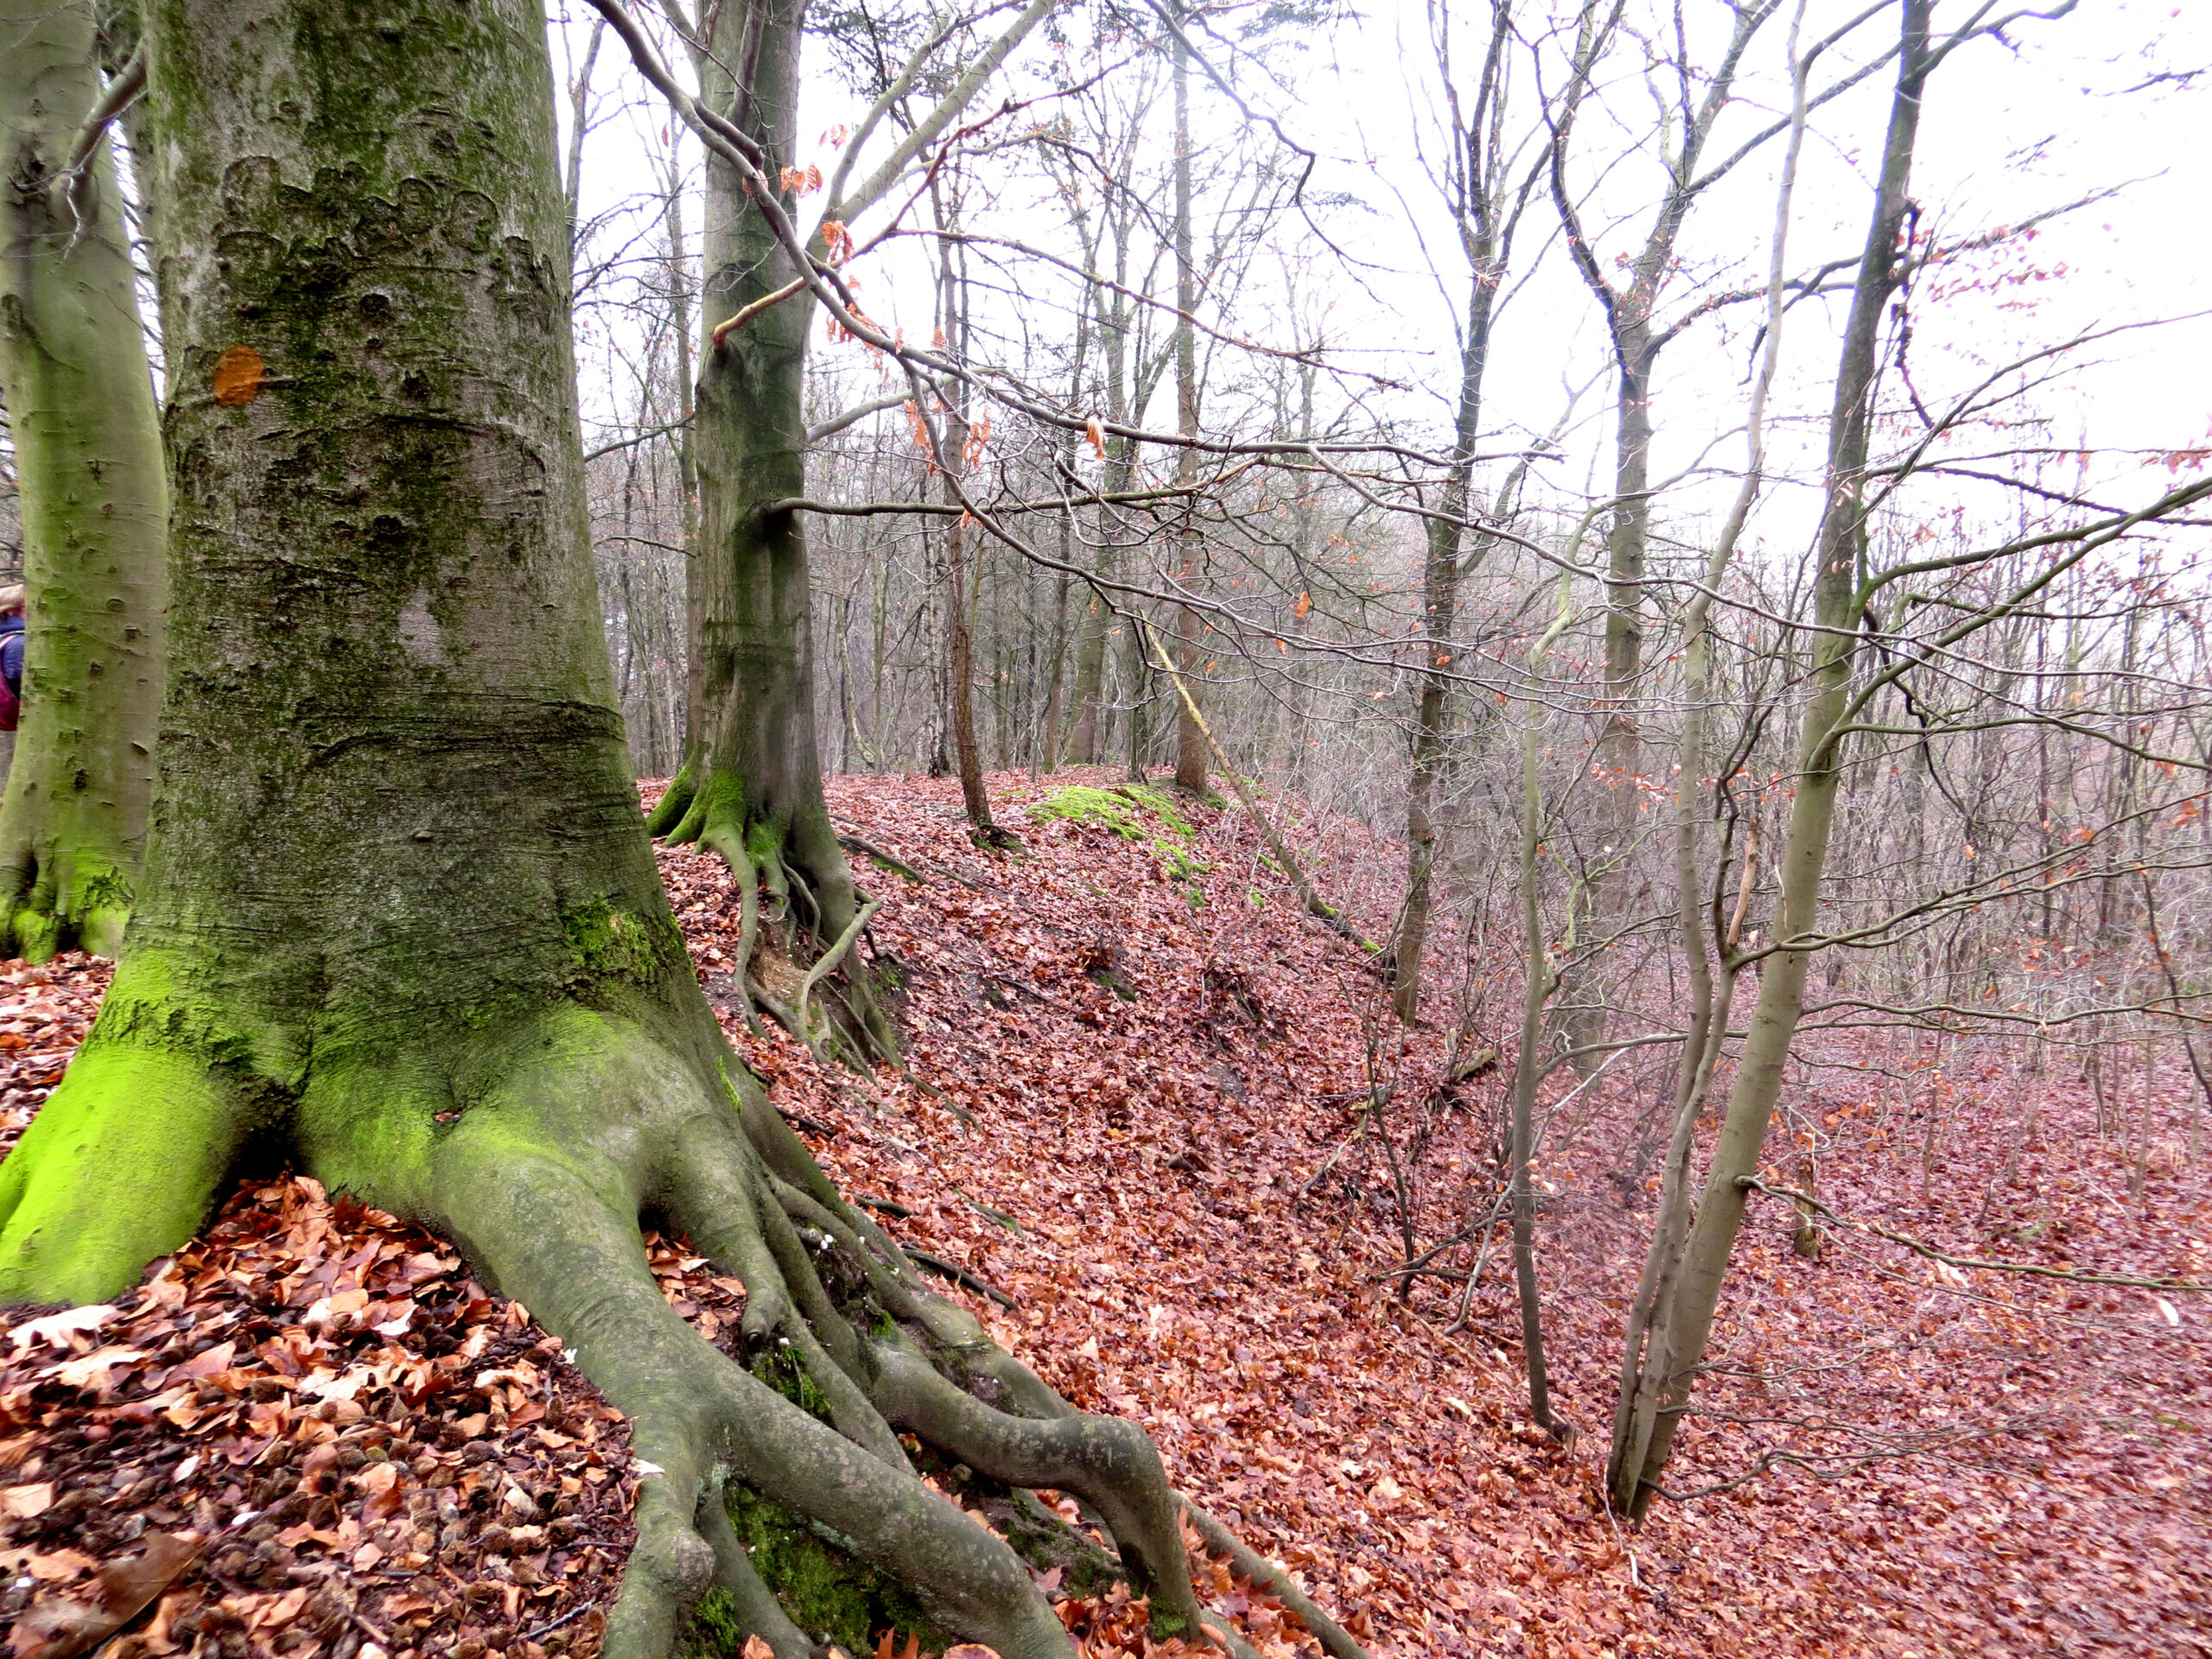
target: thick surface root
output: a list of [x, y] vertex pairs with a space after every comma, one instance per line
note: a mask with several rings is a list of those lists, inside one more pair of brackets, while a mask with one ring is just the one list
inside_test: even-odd
[[132, 905], [131, 884], [117, 861], [105, 854], [49, 846], [21, 845], [0, 858], [0, 893], [8, 895], [0, 930], [0, 942], [34, 963], [43, 963], [65, 950], [78, 949], [111, 958], [118, 955]]
[[[749, 1025], [763, 1008], [820, 1058], [835, 1057], [864, 1071], [875, 1065], [900, 1065], [898, 1036], [856, 946], [874, 906], [858, 894], [824, 805], [793, 811], [750, 810], [743, 784], [733, 772], [687, 766], [673, 779], [647, 817], [647, 832], [673, 845], [694, 845], [720, 855], [730, 868], [741, 908], [739, 944], [731, 978]], [[769, 958], [780, 954], [791, 981], [779, 992], [770, 985]]]
[[[793, 1642], [732, 1560], [719, 1522], [701, 1522], [702, 1505], [728, 1503], [728, 1483], [835, 1540], [856, 1561], [906, 1586], [931, 1624], [1017, 1659], [1069, 1653], [1065, 1634], [1014, 1552], [921, 1483], [894, 1436], [874, 1431], [864, 1393], [837, 1361], [861, 1351], [804, 1255], [777, 1249], [766, 1179], [739, 1128], [734, 1107], [693, 1090], [691, 1110], [671, 1123], [659, 1100], [644, 1114], [675, 1134], [669, 1163], [650, 1170], [652, 1185], [686, 1212], [711, 1201], [721, 1221], [709, 1254], [747, 1286], [747, 1327], [767, 1354], [801, 1351], [800, 1372], [817, 1387], [794, 1390], [838, 1424], [825, 1422], [710, 1347], [662, 1298], [647, 1268], [636, 1220], [639, 1199], [616, 1163], [580, 1147], [543, 1117], [518, 1139], [507, 1126], [474, 1135], [467, 1120], [440, 1154], [440, 1185], [472, 1195], [452, 1224], [498, 1281], [576, 1351], [578, 1365], [632, 1419], [641, 1475], [637, 1546], [604, 1650], [622, 1659], [658, 1659], [671, 1650], [683, 1615], [719, 1584], [725, 1612], [773, 1645]], [[818, 1386], [836, 1376], [850, 1383], [839, 1402]], [[517, 1082], [515, 1109], [540, 1117], [527, 1091]]]
[[[136, 1281], [144, 1264], [184, 1244], [203, 1221], [246, 1137], [249, 1118], [235, 1090], [217, 1068], [170, 1051], [105, 1041], [88, 1046], [0, 1170], [0, 1306], [22, 1302], [95, 1303]], [[119, 983], [109, 1000], [129, 994]]]
[[[90, 1045], [16, 1154], [0, 1165], [0, 1298], [90, 1301], [113, 1293], [190, 1235], [250, 1136], [276, 1127], [319, 1179], [453, 1236], [486, 1281], [525, 1304], [633, 1426], [637, 1540], [602, 1649], [613, 1659], [664, 1659], [679, 1650], [734, 1651], [756, 1635], [781, 1659], [820, 1659], [832, 1641], [858, 1652], [887, 1626], [932, 1644], [981, 1641], [1007, 1659], [1066, 1659], [1075, 1649], [1033, 1575], [1055, 1563], [1116, 1573], [1148, 1599], [1154, 1634], [1243, 1648], [1193, 1592], [1175, 1497], [1149, 1439], [1134, 1423], [1078, 1414], [988, 1338], [971, 1314], [931, 1293], [890, 1240], [843, 1200], [753, 1083], [629, 1020], [569, 1006], [525, 1018], [467, 1048], [403, 1064], [310, 1065], [303, 1086], [276, 1112], [182, 1046], [148, 1046], [130, 1035], [180, 1027], [119, 982], [111, 996], [118, 1036]], [[668, 1303], [648, 1267], [640, 1217], [679, 1231], [746, 1291], [740, 1357], [715, 1348]], [[1103, 1551], [1033, 1496], [1038, 1487], [1076, 1497], [1116, 1553]], [[1005, 1535], [977, 1520], [996, 1510]]]

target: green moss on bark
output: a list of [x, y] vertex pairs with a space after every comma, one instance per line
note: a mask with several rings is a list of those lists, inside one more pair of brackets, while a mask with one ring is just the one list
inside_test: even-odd
[[793, 1622], [812, 1637], [835, 1643], [853, 1656], [871, 1653], [880, 1634], [890, 1630], [901, 1647], [911, 1635], [918, 1637], [924, 1648], [941, 1651], [960, 1640], [931, 1620], [912, 1592], [851, 1554], [851, 1541], [840, 1539], [826, 1529], [800, 1521], [784, 1508], [733, 1480], [724, 1494], [733, 1528], [763, 1580], [772, 1586]]
[[[1190, 1596], [1158, 1457], [1131, 1427], [1018, 1420], [982, 1407], [864, 1316], [861, 1296], [985, 1363], [981, 1327], [923, 1287], [893, 1244], [849, 1208], [729, 1050], [684, 958], [641, 824], [594, 602], [565, 312], [565, 221], [555, 180], [543, 14], [531, 1], [151, 0], [147, 14], [174, 463], [177, 663], [163, 716], [164, 779], [127, 950], [92, 1034], [35, 1127], [0, 1169], [0, 1300], [93, 1299], [190, 1234], [250, 1144], [289, 1154], [323, 1182], [451, 1236], [484, 1280], [527, 1304], [633, 1426], [637, 1537], [606, 1632], [607, 1659], [667, 1659], [710, 1589], [761, 1630], [785, 1659], [807, 1659], [791, 1619], [863, 1653], [882, 1629], [987, 1643], [1008, 1659], [1070, 1659], [1068, 1637], [1015, 1553], [920, 1484], [893, 1423], [993, 1479], [1079, 1490], [1178, 1600]], [[744, 1281], [748, 1342], [790, 1343], [816, 1393], [794, 1404], [709, 1344], [660, 1294], [639, 1234], [645, 1214]], [[769, 826], [796, 905], [805, 875], [823, 926], [855, 912], [807, 749], [779, 795], [772, 766], [739, 766], [746, 837]], [[1068, 1408], [1001, 1354], [1008, 1396], [1055, 1420]]]
[[620, 981], [649, 989], [678, 965], [688, 965], [688, 954], [681, 933], [665, 906], [644, 913], [617, 908], [605, 899], [598, 896], [562, 912], [561, 922], [578, 969], [579, 988], [604, 981]]
[[98, 1302], [135, 1283], [146, 1262], [182, 1246], [200, 1226], [207, 1203], [253, 1127], [245, 1103], [219, 1067], [187, 1052], [110, 1041], [88, 1046], [72, 1064], [65, 1086], [56, 1091], [0, 1168], [0, 1228], [4, 1228], [5, 1249], [0, 1252], [0, 1306], [23, 1301]]
[[162, 456], [114, 164], [105, 143], [92, 157], [75, 207], [62, 179], [78, 130], [99, 92], [92, 7], [0, 0], [0, 393], [8, 411], [22, 512], [25, 582], [30, 593], [22, 719], [0, 810], [0, 938], [36, 961], [74, 943], [111, 956], [120, 946], [145, 836], [161, 685], [167, 507]]

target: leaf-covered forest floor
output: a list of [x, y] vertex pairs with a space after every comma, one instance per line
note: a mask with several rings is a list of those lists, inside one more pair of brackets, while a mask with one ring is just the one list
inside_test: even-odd
[[[1402, 1184], [1424, 1249], [1491, 1211], [1503, 1071], [1446, 1085], [1444, 1033], [1427, 1029], [1401, 1055], [1373, 979], [1344, 941], [1300, 917], [1239, 814], [1179, 805], [1193, 840], [1145, 814], [1138, 840], [1026, 810], [1071, 781], [1111, 788], [1107, 773], [992, 779], [996, 811], [1028, 844], [1017, 857], [975, 851], [951, 782], [849, 778], [830, 790], [841, 829], [919, 871], [923, 884], [862, 861], [862, 884], [886, 899], [871, 943], [897, 966], [914, 1083], [822, 1070], [796, 1041], [738, 1025], [728, 982], [736, 908], [717, 860], [668, 852], [663, 868], [710, 999], [830, 1172], [898, 1236], [1010, 1300], [947, 1284], [1070, 1399], [1145, 1422], [1180, 1485], [1293, 1570], [1381, 1655], [2212, 1653], [2212, 1474], [2202, 1296], [1947, 1266], [1854, 1231], [1829, 1229], [1817, 1263], [1793, 1254], [1789, 1207], [1760, 1199], [1738, 1250], [1719, 1332], [1723, 1351], [1669, 1478], [1680, 1491], [1722, 1487], [1625, 1529], [1598, 1502], [1620, 1322], [1640, 1262], [1647, 1192], [1634, 1166], [1665, 1062], [1632, 1052], [1559, 1113], [1543, 1150], [1540, 1249], [1555, 1402], [1581, 1433], [1564, 1449], [1529, 1427], [1503, 1239], [1488, 1251], [1464, 1329], [1450, 1334], [1474, 1252], [1453, 1249], [1398, 1302]], [[484, 1294], [435, 1241], [277, 1172], [242, 1184], [203, 1236], [113, 1306], [0, 1334], [0, 1606], [20, 1655], [146, 1606], [110, 1655], [589, 1653], [622, 1561], [629, 1491], [624, 1429], [519, 1309]], [[2187, 1073], [2110, 1075], [2102, 1109], [2069, 1059], [2032, 1076], [2015, 1054], [1827, 1035], [1812, 1040], [1770, 1179], [1796, 1179], [1795, 1147], [1814, 1145], [1824, 1204], [1964, 1257], [2201, 1283], [2212, 1271], [2212, 1202]], [[105, 965], [79, 957], [0, 972], [0, 1143], [10, 1144], [59, 1076], [105, 988]], [[1292, 810], [1284, 823], [1332, 897], [1382, 901], [1401, 857], [1392, 844]], [[670, 1240], [653, 1250], [665, 1290], [712, 1340], [734, 1324], [736, 1290]], [[1062, 1614], [1098, 1658], [1141, 1649], [1135, 1609], [1066, 1601]], [[1312, 1653], [1310, 1641], [1222, 1572], [1214, 1592], [1265, 1650]], [[1459, 963], [1491, 1030], [1506, 1029], [1517, 989], [1493, 959]], [[1388, 1149], [1364, 1107], [1381, 1082]]]

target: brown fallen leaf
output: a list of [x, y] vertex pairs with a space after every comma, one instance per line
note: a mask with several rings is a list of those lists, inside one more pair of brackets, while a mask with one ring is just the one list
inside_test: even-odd
[[10, 1635], [10, 1652], [17, 1659], [65, 1659], [66, 1656], [80, 1654], [118, 1628], [101, 1607], [61, 1597], [50, 1597], [35, 1603], [16, 1623]]
[[10, 1519], [24, 1519], [35, 1517], [51, 1507], [54, 1497], [54, 1487], [51, 1481], [0, 1489], [0, 1516]]
[[398, 1511], [404, 1500], [397, 1468], [390, 1462], [372, 1464], [360, 1477], [360, 1483], [368, 1496], [364, 1507], [364, 1517], [372, 1522], [385, 1519]]
[[69, 1336], [96, 1331], [115, 1316], [117, 1310], [112, 1305], [99, 1303], [65, 1310], [21, 1324], [10, 1332], [13, 1344], [18, 1353], [35, 1341], [44, 1340], [58, 1346], [67, 1346]]
[[32, 1552], [26, 1556], [22, 1563], [24, 1570], [33, 1578], [49, 1582], [65, 1582], [94, 1570], [99, 1564], [93, 1559], [79, 1551], [66, 1547], [50, 1553]]
[[15, 1659], [74, 1659], [130, 1624], [178, 1578], [200, 1554], [200, 1542], [192, 1538], [159, 1532], [149, 1534], [141, 1554], [109, 1563], [99, 1573], [99, 1600], [93, 1604], [55, 1596], [36, 1602], [18, 1622], [10, 1641]]

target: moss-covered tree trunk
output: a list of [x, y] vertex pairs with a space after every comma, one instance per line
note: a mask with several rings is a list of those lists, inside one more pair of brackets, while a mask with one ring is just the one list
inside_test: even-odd
[[[816, 729], [810, 571], [804, 524], [796, 512], [764, 513], [766, 503], [804, 496], [804, 364], [812, 302], [804, 295], [784, 299], [716, 339], [717, 326], [790, 283], [797, 273], [732, 166], [711, 149], [707, 153], [700, 375], [692, 438], [700, 530], [692, 563], [696, 596], [696, 714], [683, 766], [651, 819], [652, 833], [717, 850], [732, 866], [745, 903], [736, 978], [743, 984], [766, 931], [787, 954], [804, 957], [842, 941], [859, 918], [860, 901], [824, 802]], [[762, 0], [761, 5], [709, 7], [709, 49], [695, 55], [702, 103], [728, 116], [764, 146], [772, 179], [794, 158], [803, 0]], [[842, 1036], [874, 1058], [896, 1058], [896, 1040], [852, 949], [843, 969]], [[770, 995], [765, 1000], [796, 1021], [797, 1012]], [[741, 86], [730, 70], [752, 67]]]
[[[1130, 1423], [1079, 1415], [991, 1343], [970, 1315], [924, 1290], [898, 1248], [841, 1198], [726, 1045], [695, 982], [640, 824], [593, 594], [568, 324], [567, 244], [541, 11], [527, 0], [154, 0], [149, 15], [176, 500], [172, 570], [179, 662], [163, 711], [164, 769], [139, 903], [111, 993], [67, 1078], [0, 1171], [0, 1301], [89, 1300], [115, 1294], [195, 1230], [243, 1154], [287, 1155], [322, 1181], [454, 1238], [486, 1281], [524, 1301], [635, 1426], [638, 1540], [605, 1642], [613, 1659], [664, 1659], [692, 1619], [734, 1652], [756, 1634], [782, 1659], [818, 1659], [827, 1638], [859, 1653], [885, 1628], [985, 1642], [1009, 1659], [1061, 1659], [1073, 1649], [1020, 1555], [922, 1483], [916, 1459], [1000, 1496], [1031, 1559], [1106, 1565], [1147, 1593], [1158, 1632], [1200, 1637], [1173, 1498], [1150, 1442]], [[640, 1218], [681, 1234], [745, 1286], [752, 1372], [710, 1346], [660, 1295], [643, 1254]], [[1119, 1544], [1117, 1564], [1021, 1493], [1040, 1485], [1077, 1494]]]
[[144, 840], [161, 690], [167, 502], [159, 426], [132, 283], [127, 232], [109, 144], [103, 139], [73, 185], [70, 165], [78, 135], [101, 93], [92, 5], [8, 0], [0, 4], [0, 135], [5, 135], [5, 187], [0, 197], [0, 392], [9, 410], [21, 488], [29, 607], [23, 713], [0, 815], [0, 896], [6, 940], [36, 960], [74, 944], [111, 956], [120, 945]]

